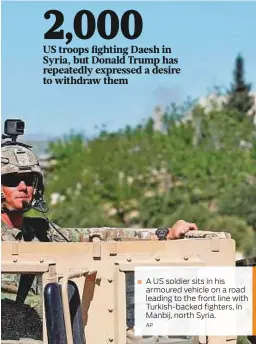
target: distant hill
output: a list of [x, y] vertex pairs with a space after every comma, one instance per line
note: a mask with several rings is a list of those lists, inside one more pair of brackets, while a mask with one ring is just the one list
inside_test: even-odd
[[46, 152], [47, 154], [47, 148], [50, 142], [51, 142], [57, 139], [56, 138], [52, 136], [45, 134], [41, 134], [37, 135], [26, 135], [22, 138], [22, 142], [32, 146], [34, 151], [36, 155], [40, 156], [45, 154]]
[[23, 141], [27, 144], [32, 146], [33, 148], [34, 153], [39, 157], [47, 152], [47, 148], [49, 144], [50, 141]]

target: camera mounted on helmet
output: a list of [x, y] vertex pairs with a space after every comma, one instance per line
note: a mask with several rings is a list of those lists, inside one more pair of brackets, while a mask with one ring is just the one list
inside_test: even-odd
[[[30, 203], [24, 206], [23, 212], [27, 211], [32, 208], [44, 213], [48, 211], [48, 207], [43, 197], [44, 189], [43, 176], [38, 159], [32, 150], [31, 151], [32, 146], [17, 141], [17, 137], [24, 134], [25, 124], [21, 119], [7, 119], [4, 124], [4, 134], [2, 136], [2, 140], [11, 139], [1, 143], [1, 168], [2, 186], [5, 184], [10, 187], [14, 186], [20, 181], [22, 176], [30, 187], [33, 185], [34, 189], [33, 197]], [[7, 208], [4, 202], [6, 198], [2, 189], [2, 206]]]
[[11, 141], [7, 141], [2, 143], [1, 144], [2, 147], [8, 145], [18, 145], [29, 148], [31, 148], [33, 147], [20, 142], [17, 142], [17, 137], [24, 134], [25, 124], [25, 122], [19, 119], [7, 119], [4, 124], [4, 134], [2, 134], [2, 140], [11, 139]]

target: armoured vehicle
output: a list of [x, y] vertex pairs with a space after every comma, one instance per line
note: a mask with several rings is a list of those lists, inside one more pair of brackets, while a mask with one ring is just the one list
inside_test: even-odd
[[145, 229], [135, 230], [141, 233], [140, 240], [130, 236], [132, 229], [102, 228], [89, 228], [87, 236], [80, 237], [80, 242], [73, 243], [2, 242], [2, 273], [13, 273], [41, 275], [43, 292], [43, 343], [91, 344], [98, 343], [124, 344], [129, 343], [222, 343], [226, 342], [235, 343], [237, 337], [198, 337], [192, 338], [162, 337], [136, 338], [133, 333], [134, 317], [133, 311], [134, 289], [133, 273], [136, 266], [236, 266], [235, 243], [228, 233], [218, 232], [194, 231], [187, 233], [183, 239], [171, 241], [162, 241], [142, 240]]

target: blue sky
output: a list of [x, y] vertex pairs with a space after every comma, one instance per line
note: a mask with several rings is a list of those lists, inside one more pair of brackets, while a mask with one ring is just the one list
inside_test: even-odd
[[105, 124], [109, 130], [116, 130], [128, 124], [135, 125], [152, 114], [154, 106], [158, 104], [165, 106], [173, 101], [181, 102], [189, 96], [194, 98], [206, 95], [216, 85], [229, 87], [231, 81], [236, 54], [241, 53], [245, 59], [246, 79], [253, 84], [253, 89], [256, 90], [256, 46], [255, 41], [256, 23], [255, 19], [256, 2], [93, 2], [86, 2], [86, 7], [97, 16], [102, 10], [111, 9], [121, 16], [127, 9], [136, 9], [142, 15], [144, 27], [141, 36], [135, 41], [126, 40], [121, 34], [111, 41], [105, 41], [96, 34], [88, 42], [74, 38], [69, 47], [100, 45], [143, 46], [164, 45], [172, 47], [174, 57], [179, 57], [180, 75], [137, 76], [129, 80], [129, 85], [72, 85], [68, 86], [50, 85], [42, 85], [43, 54], [43, 45], [53, 44], [65, 46], [65, 41], [44, 41], [44, 34], [50, 27], [53, 20], [44, 20], [44, 13], [50, 9], [57, 9], [63, 12], [65, 19], [63, 26], [64, 31], [72, 30], [72, 20], [78, 11], [85, 8], [85, 2], [28, 2], [2, 2], [2, 121], [8, 118], [21, 118], [27, 122], [26, 126], [28, 135], [43, 134], [57, 136], [67, 133], [72, 129], [85, 132], [89, 136], [96, 133], [95, 126]]

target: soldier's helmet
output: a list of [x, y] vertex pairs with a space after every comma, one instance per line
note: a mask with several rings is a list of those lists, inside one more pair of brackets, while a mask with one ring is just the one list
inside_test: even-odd
[[[43, 174], [39, 164], [39, 160], [35, 154], [31, 149], [32, 147], [25, 144], [12, 139], [12, 141], [2, 142], [1, 147], [1, 174], [2, 180], [4, 176], [9, 175], [10, 179], [18, 174], [31, 173], [33, 174], [33, 185], [34, 189], [33, 193], [33, 197], [30, 203], [25, 207], [24, 207], [23, 211], [27, 211], [32, 208], [42, 211], [37, 207], [39, 206], [46, 205], [43, 199], [44, 187]], [[8, 209], [5, 203], [5, 196], [3, 190], [1, 190], [2, 209]], [[10, 136], [4, 136], [3, 134], [3, 138], [10, 138]]]

